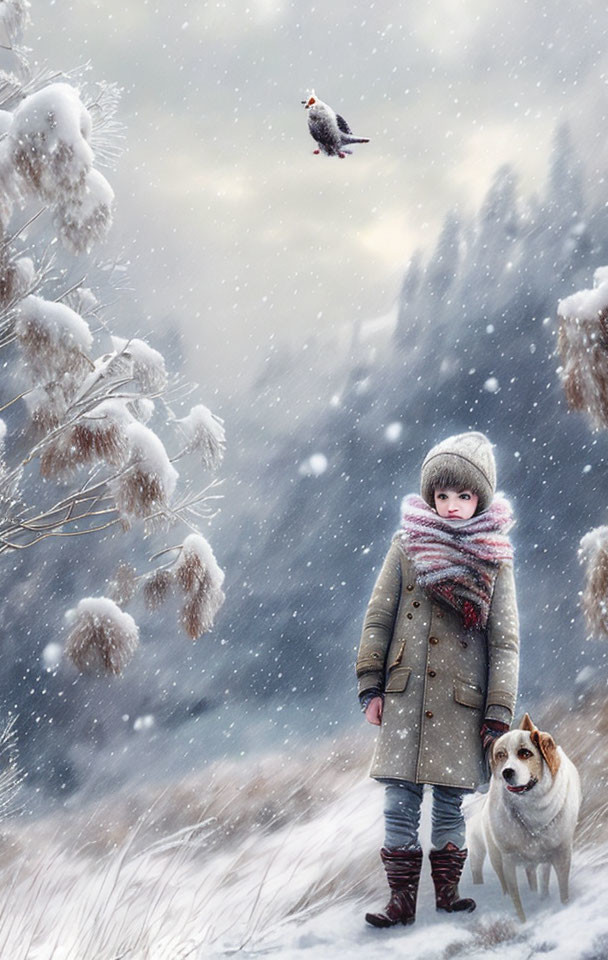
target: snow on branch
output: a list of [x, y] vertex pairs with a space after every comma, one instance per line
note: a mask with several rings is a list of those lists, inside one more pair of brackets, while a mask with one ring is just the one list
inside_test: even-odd
[[35, 269], [32, 259], [28, 257], [20, 257], [16, 258], [8, 256], [8, 249], [4, 248], [0, 253], [0, 313], [27, 294], [33, 285], [35, 276]]
[[593, 529], [584, 535], [580, 541], [578, 554], [580, 562], [586, 564], [586, 582], [582, 600], [582, 606], [588, 629], [592, 635], [598, 636], [602, 635], [608, 637], [608, 526], [602, 526]]
[[133, 376], [139, 383], [142, 390], [152, 392], [165, 390], [168, 380], [163, 355], [140, 339], [134, 338], [128, 341], [116, 336], [112, 336], [112, 342], [115, 352], [123, 354], [132, 360], [133, 366]]
[[222, 589], [224, 574], [218, 565], [210, 545], [201, 535], [191, 534], [183, 541], [182, 549], [175, 568], [175, 577], [187, 597], [182, 613], [182, 622], [188, 635], [194, 638], [211, 629], [216, 614], [226, 598]]
[[128, 522], [133, 518], [147, 518], [156, 512], [165, 515], [179, 475], [170, 462], [162, 441], [150, 428], [137, 421], [133, 421], [126, 427], [125, 432], [129, 447], [129, 467], [110, 483], [110, 488], [122, 517]]
[[188, 416], [175, 421], [186, 438], [187, 444], [183, 453], [197, 452], [205, 469], [214, 470], [218, 468], [222, 461], [224, 455], [225, 441], [225, 433], [222, 420], [211, 412], [204, 404], [198, 404], [192, 408]]
[[92, 127], [91, 118], [81, 101], [78, 91], [68, 83], [53, 83], [26, 97], [14, 112], [9, 138], [9, 148], [12, 160], [29, 190], [52, 205], [70, 195], [77, 196], [84, 186], [85, 178], [93, 163], [93, 152], [88, 142]]
[[[76, 89], [69, 84], [56, 82], [26, 96], [12, 114], [12, 120], [0, 152], [0, 179], [4, 182], [6, 201], [1, 212], [6, 223], [12, 199], [32, 194], [52, 208], [60, 237], [67, 248], [75, 253], [87, 252], [94, 242], [104, 239], [112, 222], [113, 191], [106, 179], [93, 168], [94, 154], [91, 146], [92, 120]], [[11, 167], [15, 173], [11, 181]]]
[[61, 240], [66, 248], [76, 254], [90, 250], [94, 243], [104, 240], [112, 223], [112, 208], [114, 193], [108, 182], [98, 170], [90, 170], [85, 177], [83, 189], [77, 200], [57, 204], [54, 220], [58, 229]]
[[101, 460], [109, 465], [120, 466], [126, 462], [129, 451], [129, 441], [126, 428], [134, 419], [125, 402], [117, 399], [109, 399], [101, 402], [71, 426], [62, 432], [53, 443], [49, 444], [40, 458], [41, 475], [47, 477], [62, 477], [72, 472], [78, 467]]
[[59, 426], [67, 408], [66, 390], [60, 381], [51, 381], [50, 383], [39, 386], [27, 392], [23, 398], [32, 423], [46, 433], [47, 431]]
[[66, 613], [66, 620], [71, 629], [65, 645], [65, 653], [78, 669], [83, 672], [102, 672], [117, 675], [121, 673], [132, 658], [139, 643], [139, 630], [132, 617], [120, 609], [114, 601], [106, 597], [93, 598], [89, 597], [81, 599], [76, 608]]
[[145, 579], [144, 596], [149, 609], [155, 610], [166, 600], [175, 587], [179, 587], [186, 598], [182, 609], [182, 624], [187, 634], [194, 639], [211, 629], [216, 615], [225, 600], [225, 595], [222, 588], [225, 575], [219, 566], [208, 541], [201, 534], [189, 534], [177, 549], [179, 553], [171, 568], [159, 568]]
[[593, 427], [597, 430], [608, 427], [608, 267], [601, 267], [594, 272], [594, 289], [584, 289], [560, 301], [557, 308], [560, 321], [557, 346], [561, 361], [559, 373], [570, 409], [584, 412], [590, 417]]
[[32, 382], [36, 384], [59, 378], [67, 372], [76, 375], [82, 375], [92, 364], [88, 356], [92, 345], [92, 337], [88, 324], [74, 311], [64, 304], [45, 300], [37, 296], [31, 295], [23, 299], [18, 307], [15, 331], [29, 369]]

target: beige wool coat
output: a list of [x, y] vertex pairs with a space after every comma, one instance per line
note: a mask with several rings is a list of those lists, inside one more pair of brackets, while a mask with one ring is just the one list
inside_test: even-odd
[[383, 713], [369, 775], [378, 779], [390, 778], [471, 789], [487, 779], [480, 730], [485, 717], [511, 722], [517, 697], [519, 657], [519, 624], [512, 562], [501, 563], [494, 584], [487, 629], [465, 629], [459, 614], [432, 601], [416, 581], [414, 565], [394, 536], [375, 585], [365, 616], [356, 665], [359, 693], [379, 685], [385, 692]]

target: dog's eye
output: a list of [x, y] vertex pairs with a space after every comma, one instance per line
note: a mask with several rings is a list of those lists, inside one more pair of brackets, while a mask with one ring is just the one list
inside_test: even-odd
[[518, 756], [522, 759], [527, 759], [533, 756], [532, 752], [525, 748], [521, 748], [518, 752]]
[[499, 761], [501, 761], [505, 759], [507, 755], [504, 751], [499, 751], [495, 753], [495, 759]]

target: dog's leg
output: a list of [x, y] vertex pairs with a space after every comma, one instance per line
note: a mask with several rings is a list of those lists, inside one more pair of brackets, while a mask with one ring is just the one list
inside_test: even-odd
[[526, 867], [526, 873], [528, 881], [529, 887], [533, 892], [537, 892], [538, 888], [537, 879], [536, 865]]
[[569, 899], [569, 877], [571, 862], [571, 852], [570, 848], [561, 848], [556, 854], [553, 860], [553, 865], [557, 875], [561, 903], [567, 903]]
[[540, 894], [542, 899], [546, 899], [549, 894], [549, 887], [551, 864], [548, 862], [541, 864], [541, 889]]
[[497, 875], [501, 885], [503, 894], [508, 892], [503, 869], [503, 861], [502, 856], [492, 837], [488, 835], [488, 852], [490, 861], [494, 870]]
[[471, 851], [470, 855], [471, 859], [471, 872], [473, 875], [473, 883], [483, 883], [483, 864], [486, 857], [486, 852], [484, 847], [478, 847], [475, 852]]
[[525, 915], [521, 901], [518, 886], [516, 868], [515, 862], [510, 858], [505, 858], [503, 862], [503, 868], [507, 889], [516, 910], [518, 917], [523, 924], [526, 920]]
[[483, 883], [483, 866], [486, 854], [486, 849], [482, 826], [478, 819], [471, 822], [467, 830], [467, 844], [469, 851], [470, 865], [474, 884], [479, 884]]

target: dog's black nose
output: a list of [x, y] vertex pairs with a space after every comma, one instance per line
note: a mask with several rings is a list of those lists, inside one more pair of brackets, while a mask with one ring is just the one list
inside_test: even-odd
[[514, 770], [511, 768], [505, 768], [502, 772], [503, 778], [507, 781], [511, 781], [514, 775]]

